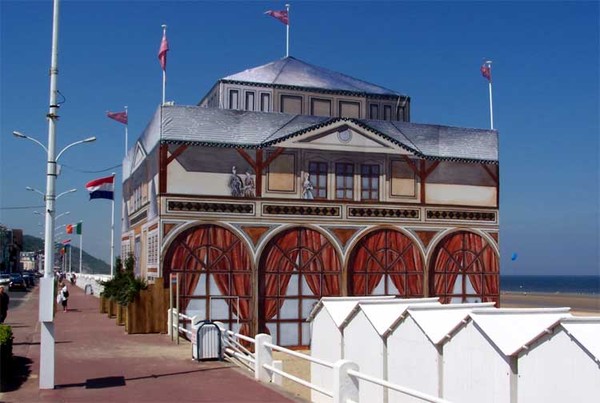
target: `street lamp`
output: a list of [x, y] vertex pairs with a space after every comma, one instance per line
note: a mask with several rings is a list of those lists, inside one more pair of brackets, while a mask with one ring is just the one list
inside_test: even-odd
[[44, 198], [45, 196], [45, 194], [41, 191], [37, 189], [27, 186], [25, 189], [31, 191], [33, 191], [43, 196]]
[[59, 218], [66, 215], [70, 214], [70, 211], [69, 211], [62, 213], [55, 217], [55, 221], [59, 219], [57, 218]]

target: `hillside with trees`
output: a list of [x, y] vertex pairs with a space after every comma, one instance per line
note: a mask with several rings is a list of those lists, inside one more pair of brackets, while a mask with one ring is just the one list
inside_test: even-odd
[[[103, 261], [83, 251], [82, 256], [82, 273], [105, 274], [110, 274], [110, 265]], [[23, 252], [37, 252], [44, 254], [44, 243], [43, 239], [34, 236], [24, 235], [23, 240]], [[80, 256], [79, 248], [72, 245], [72, 250], [71, 254], [72, 260], [72, 267], [73, 271], [78, 272], [79, 270], [79, 254]], [[54, 253], [58, 253], [56, 249]]]

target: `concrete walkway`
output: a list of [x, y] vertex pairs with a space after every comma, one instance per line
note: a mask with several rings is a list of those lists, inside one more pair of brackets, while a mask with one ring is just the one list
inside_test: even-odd
[[230, 402], [293, 402], [298, 400], [274, 386], [259, 383], [242, 370], [228, 363], [214, 362], [198, 362], [191, 359], [191, 348], [188, 342], [178, 345], [170, 341], [170, 336], [157, 334], [141, 335], [127, 335], [122, 327], [117, 326], [114, 320], [99, 312], [99, 298], [85, 295], [81, 289], [70, 286], [69, 312], [57, 309], [55, 320], [55, 364], [55, 390], [39, 390], [39, 338], [38, 307], [39, 289], [32, 290], [19, 307], [10, 311], [6, 323], [12, 326], [15, 338], [13, 350], [17, 367], [16, 380], [0, 397], [1, 402]]

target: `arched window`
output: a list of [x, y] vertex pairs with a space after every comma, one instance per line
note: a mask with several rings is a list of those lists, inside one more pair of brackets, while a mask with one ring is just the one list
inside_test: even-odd
[[499, 301], [499, 280], [498, 259], [493, 249], [480, 235], [464, 231], [448, 235], [436, 248], [433, 256], [430, 280], [431, 295], [441, 297], [441, 301], [445, 303], [480, 302]]
[[348, 287], [350, 295], [398, 295], [404, 297], [423, 297], [423, 264], [421, 255], [410, 238], [398, 231], [387, 229], [382, 229], [368, 234], [357, 243], [352, 252], [349, 263], [349, 278]]
[[180, 309], [188, 316], [198, 315], [203, 319], [217, 320], [226, 323], [232, 330], [250, 334], [252, 319], [252, 269], [250, 257], [245, 246], [235, 234], [224, 228], [212, 225], [204, 225], [189, 229], [179, 235], [170, 246], [165, 258], [165, 281], [169, 281], [169, 273], [179, 273]]
[[261, 274], [259, 284], [260, 295], [259, 304], [260, 320], [259, 329], [272, 335], [275, 344], [286, 346], [308, 346], [310, 341], [310, 329], [305, 320], [318, 300], [324, 296], [340, 296], [341, 264], [333, 246], [320, 232], [306, 228], [294, 228], [281, 233], [268, 243], [262, 255], [260, 264]]

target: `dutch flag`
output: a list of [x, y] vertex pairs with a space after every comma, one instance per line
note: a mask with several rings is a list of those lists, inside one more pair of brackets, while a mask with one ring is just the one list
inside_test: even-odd
[[86, 188], [89, 193], [90, 199], [107, 199], [114, 200], [114, 175], [112, 176], [96, 179], [91, 181], [86, 184]]

